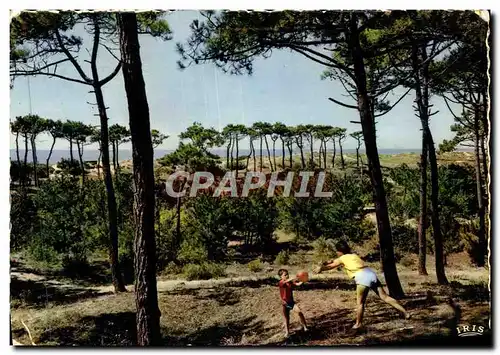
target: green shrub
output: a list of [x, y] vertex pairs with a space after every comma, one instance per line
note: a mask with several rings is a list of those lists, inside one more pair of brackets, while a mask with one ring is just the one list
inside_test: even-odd
[[258, 259], [256, 259], [251, 261], [247, 264], [250, 271], [254, 272], [258, 272], [262, 270], [263, 268], [263, 266], [260, 260]]
[[183, 269], [181, 266], [172, 261], [168, 263], [164, 269], [163, 268], [162, 274], [167, 275], [177, 275], [182, 273]]
[[306, 256], [304, 253], [296, 253], [290, 255], [289, 264], [290, 265], [303, 265], [307, 263]]
[[[302, 163], [300, 162], [293, 162], [291, 170], [295, 171], [299, 171], [302, 170]], [[290, 161], [288, 161], [286, 161], [285, 164], [286, 167], [289, 162]]]
[[[312, 240], [322, 236], [328, 236], [336, 239], [348, 236], [351, 242], [358, 242], [360, 238], [367, 237], [359, 233], [360, 226], [363, 222], [363, 212], [365, 197], [370, 195], [363, 181], [355, 178], [352, 174], [340, 177], [327, 173], [323, 187], [323, 191], [331, 191], [333, 194], [332, 198], [313, 198], [318, 174], [310, 178], [308, 191], [311, 197], [307, 198], [282, 198], [280, 202], [280, 220], [282, 228], [299, 236]], [[300, 179], [295, 179], [293, 188], [294, 192], [300, 190]]]
[[[41, 246], [34, 249], [37, 250], [41, 247], [49, 247], [59, 254], [64, 255], [71, 255], [76, 259], [83, 259], [86, 254], [90, 251], [90, 244], [89, 239], [85, 236], [86, 225], [93, 223], [92, 219], [87, 219], [86, 212], [91, 204], [85, 191], [81, 190], [76, 180], [71, 178], [63, 178], [52, 181], [49, 181], [41, 185], [34, 198], [34, 202], [37, 207], [38, 225], [39, 226], [38, 233], [32, 237], [31, 243]], [[41, 256], [38, 252], [36, 255]]]
[[487, 244], [479, 242], [478, 236], [479, 232], [477, 214], [478, 216], [477, 192], [476, 187], [475, 172], [472, 166], [453, 165], [443, 166], [439, 167], [439, 178], [440, 219], [444, 250], [446, 254], [463, 251], [464, 246], [474, 264], [482, 260], [487, 252]]
[[73, 159], [74, 160], [62, 158], [61, 159], [59, 163], [57, 163], [57, 167], [61, 169], [65, 174], [69, 174], [74, 176], [79, 175], [81, 175], [82, 172], [79, 160]]
[[409, 253], [418, 253], [418, 230], [400, 221], [394, 221], [391, 225], [393, 241], [394, 249], [398, 252], [402, 254]]
[[216, 261], [223, 260], [227, 252], [228, 240], [232, 233], [234, 224], [233, 222], [234, 210], [231, 204], [230, 198], [225, 197], [215, 198], [205, 195], [201, 195], [196, 198], [188, 200], [186, 207], [189, 212], [188, 225], [190, 239], [197, 239], [193, 243], [206, 251], [206, 259]]
[[60, 260], [59, 254], [55, 251], [53, 247], [39, 243], [34, 242], [29, 245], [28, 250], [28, 256], [32, 258], [36, 262], [41, 262], [43, 266], [59, 266]]
[[196, 240], [186, 239], [182, 243], [179, 251], [178, 258], [179, 261], [184, 264], [200, 264], [206, 262], [208, 259], [208, 254], [203, 244]]
[[325, 237], [320, 237], [312, 243], [314, 251], [314, 257], [315, 261], [324, 261], [336, 257], [336, 249], [334, 244], [334, 240], [323, 238]]
[[13, 251], [18, 251], [26, 247], [31, 241], [31, 236], [37, 232], [36, 227], [38, 225], [37, 220], [36, 206], [35, 206], [32, 195], [27, 194], [25, 190], [21, 190], [11, 194], [10, 203], [11, 201], [10, 218], [11, 227], [10, 234], [10, 246]]
[[204, 262], [199, 264], [186, 264], [183, 268], [183, 273], [187, 280], [193, 280], [206, 279], [217, 278], [225, 276], [225, 267], [219, 264], [208, 262]]
[[[162, 208], [160, 211], [155, 230], [156, 236], [157, 266], [158, 270], [162, 270], [170, 261], [178, 261], [179, 252], [182, 242], [182, 237], [185, 236], [186, 238], [191, 237], [192, 233], [187, 233], [188, 215], [185, 210], [181, 210], [181, 216], [180, 228], [181, 235], [177, 237], [177, 212], [176, 208]], [[190, 262], [189, 258], [197, 256], [190, 255], [185, 241], [182, 253], [181, 258], [188, 259], [187, 262]], [[158, 203], [156, 208], [160, 207]], [[203, 260], [206, 259], [205, 255]]]
[[476, 265], [487, 265], [487, 261], [485, 262], [488, 252], [486, 243], [481, 243], [478, 236], [479, 232], [479, 220], [478, 219], [474, 220], [461, 220], [459, 233], [460, 239], [460, 243], [464, 248], [468, 254], [471, 262]]
[[420, 172], [418, 168], [410, 168], [405, 164], [403, 164], [394, 168], [389, 171], [389, 176], [395, 184], [387, 184], [388, 207], [391, 215], [405, 220], [411, 218], [416, 218], [419, 214], [419, 200], [420, 202], [419, 188]]
[[276, 258], [274, 263], [278, 265], [288, 265], [288, 264], [290, 257], [288, 250], [281, 250], [276, 257]]

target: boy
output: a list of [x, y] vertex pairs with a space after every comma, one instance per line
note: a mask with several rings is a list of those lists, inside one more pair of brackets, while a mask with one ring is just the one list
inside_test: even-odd
[[336, 244], [338, 258], [334, 260], [326, 261], [314, 271], [320, 273], [321, 271], [333, 269], [342, 266], [350, 278], [355, 280], [357, 286], [356, 290], [357, 296], [357, 313], [356, 322], [352, 329], [358, 329], [362, 326], [362, 322], [366, 299], [370, 289], [376, 293], [382, 300], [401, 312], [407, 320], [410, 318], [410, 314], [394, 299], [386, 294], [374, 270], [365, 266], [363, 260], [357, 255], [351, 252], [350, 248], [346, 242], [341, 241]]
[[298, 313], [303, 330], [306, 331], [308, 330], [306, 324], [305, 318], [303, 314], [298, 305], [294, 302], [293, 295], [293, 288], [302, 284], [303, 283], [294, 278], [289, 278], [288, 270], [284, 269], [281, 269], [277, 272], [280, 279], [278, 286], [280, 291], [280, 297], [282, 301], [282, 306], [283, 314], [285, 321], [285, 337], [288, 338], [289, 336], [290, 311], [293, 310]]

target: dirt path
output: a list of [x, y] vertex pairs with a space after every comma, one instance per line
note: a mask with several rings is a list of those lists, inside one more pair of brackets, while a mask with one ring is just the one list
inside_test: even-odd
[[[158, 292], [187, 289], [194, 289], [213, 288], [219, 286], [237, 286], [243, 283], [254, 282], [258, 282], [268, 280], [272, 280], [276, 276], [270, 275], [230, 277], [216, 279], [202, 280], [184, 280], [180, 279], [172, 280], [157, 280], [157, 286]], [[112, 293], [114, 290], [112, 285], [100, 286], [82, 286], [74, 284], [70, 282], [65, 282], [49, 279], [45, 276], [33, 273], [16, 271], [14, 267], [11, 272], [11, 276], [23, 281], [32, 281], [44, 283], [48, 286], [60, 288], [77, 288], [104, 294]], [[311, 280], [326, 280], [339, 279], [343, 275], [332, 275], [322, 274], [320, 275], [311, 275]], [[134, 284], [126, 285], [127, 291], [134, 291]], [[276, 282], [278, 281], [276, 277]]]

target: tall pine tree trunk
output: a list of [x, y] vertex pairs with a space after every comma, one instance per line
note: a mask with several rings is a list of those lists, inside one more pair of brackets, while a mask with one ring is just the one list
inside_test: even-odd
[[287, 146], [289, 153], [289, 160], [290, 168], [294, 167], [293, 166], [293, 154], [292, 156], [293, 150], [293, 143], [291, 140], [287, 142]]
[[51, 156], [52, 155], [54, 146], [56, 142], [56, 137], [53, 136], [53, 141], [50, 149], [49, 154], [46, 160], [47, 177], [48, 176], [50, 175], [50, 169], [49, 165]]
[[427, 244], [426, 246], [427, 216], [427, 159], [428, 153], [427, 144], [426, 131], [422, 129], [422, 149], [420, 163], [420, 212], [418, 228], [418, 248], [419, 252], [418, 263], [418, 271], [419, 275], [428, 275], [426, 268]]
[[133, 156], [133, 165], [135, 188], [135, 203], [134, 207], [136, 228], [134, 244], [135, 256], [135, 282], [137, 338], [139, 346], [156, 346], [162, 343], [159, 320], [160, 314], [158, 303], [156, 277], [156, 252], [154, 228], [154, 214], [155, 210], [153, 156], [149, 112], [144, 79], [143, 78], [137, 29], [137, 19], [135, 13], [119, 13], [120, 45], [123, 75], [129, 111], [129, 119]]
[[234, 144], [235, 146], [234, 142], [234, 138], [232, 136], [231, 139], [231, 149], [230, 166], [230, 167], [231, 172], [234, 168]]
[[38, 181], [37, 163], [36, 144], [36, 136], [34, 135], [33, 134], [31, 138], [32, 154], [33, 171], [34, 175], [34, 184], [37, 188], [39, 186]]
[[439, 195], [438, 170], [436, 154], [432, 134], [429, 127], [429, 119], [430, 115], [429, 108], [429, 65], [427, 58], [426, 46], [424, 45], [419, 48], [414, 46], [412, 50], [412, 59], [415, 76], [415, 84], [416, 100], [423, 131], [427, 144], [431, 174], [431, 217], [435, 246], [435, 255], [436, 275], [439, 284], [449, 284], [445, 274], [442, 236], [441, 227], [439, 216]]
[[117, 171], [118, 173], [120, 169], [119, 160], [119, 144], [117, 140], [116, 142], [116, 165]]
[[276, 159], [275, 150], [276, 139], [273, 139], [273, 159], [274, 167], [276, 171], [278, 170], [277, 167]]
[[20, 168], [21, 166], [19, 150], [19, 141], [18, 143], [19, 136], [19, 132], [16, 132], [15, 145], [16, 143], [16, 154], [18, 166]]
[[440, 230], [439, 209], [439, 196], [438, 173], [437, 161], [433, 139], [429, 128], [427, 126], [429, 160], [431, 171], [431, 205], [432, 211], [431, 218], [432, 222], [435, 246], [435, 256], [436, 272], [438, 283], [443, 285], [448, 284], [448, 281], [445, 274], [444, 263], [444, 255], [441, 228]]
[[250, 143], [251, 145], [253, 160], [254, 169], [255, 173], [257, 171], [256, 167], [256, 163], [255, 148], [253, 142], [253, 141], [252, 139]]
[[114, 141], [111, 141], [112, 146], [112, 150], [113, 156], [112, 155], [113, 163], [113, 169], [115, 175], [117, 170], [116, 163], [116, 150], [115, 146]]
[[79, 156], [79, 160], [82, 177], [82, 184], [84, 183], [85, 177], [85, 170], [83, 160], [83, 143], [81, 147], [80, 145], [81, 143], [78, 141], [76, 142], [78, 154]]
[[282, 144], [282, 169], [285, 169], [285, 145], [284, 141], [282, 137], [280, 137]]
[[358, 169], [359, 167], [359, 147], [360, 149], [359, 140], [358, 142], [358, 146], [356, 148], [356, 165]]
[[339, 146], [340, 150], [341, 160], [342, 169], [345, 169], [345, 162], [343, 154], [343, 149], [341, 141], [341, 139], [339, 136]]
[[366, 75], [363, 55], [360, 42], [358, 27], [357, 14], [352, 12], [350, 22], [351, 36], [349, 45], [354, 67], [354, 74], [356, 78], [357, 88], [357, 96], [358, 106], [367, 155], [372, 186], [378, 227], [381, 263], [388, 289], [391, 296], [395, 298], [402, 298], [404, 294], [397, 272], [392, 239], [392, 235], [382, 174], [376, 141], [376, 134], [374, 124], [374, 118], [371, 112], [367, 90]]
[[419, 58], [419, 47], [415, 44], [412, 48], [412, 66], [415, 73], [415, 87], [417, 107], [417, 116], [420, 118], [422, 130], [422, 149], [420, 163], [420, 212], [418, 230], [419, 259], [418, 266], [418, 273], [421, 275], [428, 275], [426, 268], [426, 258], [427, 248], [426, 241], [427, 219], [427, 170], [428, 144], [427, 129], [425, 128], [428, 124], [429, 115], [429, 111], [424, 101], [425, 99], [424, 92], [422, 92], [421, 78], [424, 69], [421, 66]]
[[25, 185], [29, 175], [28, 172], [27, 162], [28, 154], [28, 149], [29, 151], [28, 144], [28, 135], [26, 134], [24, 134], [25, 147], [24, 158], [24, 174], [23, 172], [24, 179], [23, 177], [24, 182], [25, 182], [23, 186]]
[[230, 160], [229, 160], [231, 144], [232, 142], [231, 137], [229, 140], [229, 144], [227, 145], [226, 156], [226, 168], [229, 169], [230, 169]]
[[236, 142], [236, 170], [235, 175], [236, 179], [238, 177], [239, 163], [239, 148], [238, 144], [239, 138], [237, 134], [236, 134], [235, 138]]
[[268, 156], [269, 164], [272, 172], [273, 170], [274, 172], [273, 165], [271, 160], [271, 156], [268, 142], [267, 137], [267, 135], [264, 135], [265, 142]]
[[263, 166], [263, 153], [262, 155], [263, 142], [262, 135], [260, 135], [260, 172], [262, 172]]
[[332, 163], [332, 167], [333, 169], [335, 165], [336, 149], [336, 143], [335, 138], [334, 136], [332, 140], [333, 142], [333, 150]]
[[310, 161], [311, 167], [314, 167], [314, 151], [313, 153], [314, 148], [313, 147], [314, 143], [314, 139], [312, 133], [309, 134], [310, 142]]
[[70, 152], [70, 156], [71, 162], [72, 164], [74, 159], [73, 152], [73, 139], [71, 138], [69, 139], [69, 143], [70, 149], [69, 147]]
[[323, 154], [323, 147], [321, 139], [320, 141], [320, 145], [318, 155], [318, 165], [321, 170], [322, 164], [323, 156], [322, 152]]
[[301, 160], [302, 168], [304, 169], [306, 166], [304, 154], [303, 149], [303, 137], [301, 136], [299, 137], [300, 143], [300, 145], [298, 144], [301, 156]]
[[118, 254], [118, 244], [117, 209], [115, 193], [110, 169], [109, 152], [109, 142], [108, 119], [102, 91], [102, 88], [99, 83], [99, 78], [97, 68], [97, 52], [99, 45], [100, 28], [96, 18], [94, 21], [94, 38], [93, 49], [91, 59], [91, 64], [92, 78], [94, 83], [93, 87], [99, 114], [101, 137], [100, 135], [104, 181], [107, 193], [108, 225], [110, 238], [109, 243], [109, 249], [112, 280], [115, 292], [125, 292], [126, 290], [119, 265]]
[[100, 169], [101, 165], [102, 154], [102, 150], [100, 149], [101, 147], [99, 149], [99, 154], [97, 164], [98, 179], [99, 178], [101, 177]]
[[324, 167], [326, 170], [327, 166], [327, 141], [325, 141], [327, 140], [323, 141], [324, 149], [323, 147]]
[[246, 166], [246, 171], [249, 171], [249, 162], [250, 158], [252, 155], [252, 144], [250, 140], [251, 147], [250, 145], [249, 154], [247, 155]]

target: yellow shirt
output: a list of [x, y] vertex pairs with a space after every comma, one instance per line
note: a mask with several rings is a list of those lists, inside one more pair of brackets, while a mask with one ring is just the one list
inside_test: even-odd
[[342, 264], [348, 276], [348, 277], [353, 278], [356, 273], [357, 272], [365, 267], [363, 260], [357, 255], [355, 254], [345, 254], [335, 260], [336, 261], [341, 264]]

